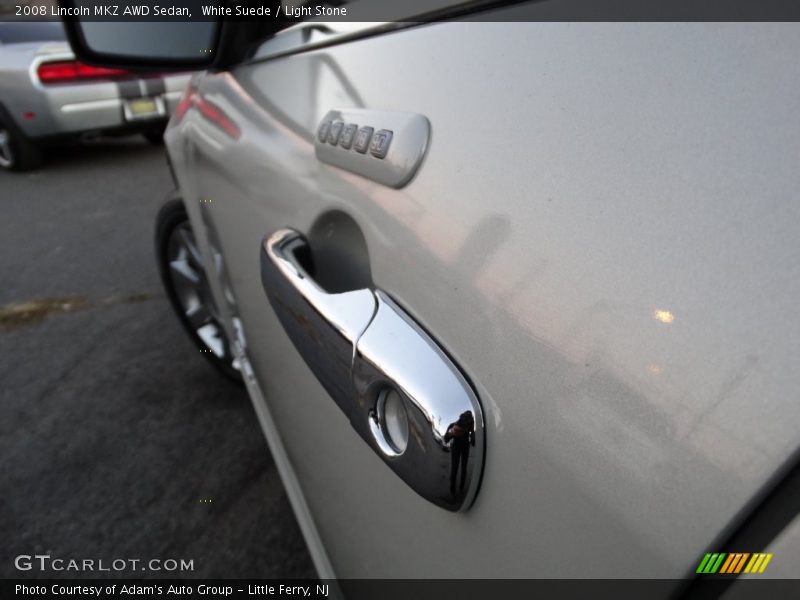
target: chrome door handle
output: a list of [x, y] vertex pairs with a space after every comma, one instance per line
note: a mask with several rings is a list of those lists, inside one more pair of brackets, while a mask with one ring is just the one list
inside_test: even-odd
[[348, 418], [354, 428], [390, 468], [421, 496], [444, 508], [455, 511], [468, 509], [477, 494], [484, 462], [485, 436], [483, 413], [477, 396], [466, 379], [445, 353], [415, 321], [384, 292], [365, 288], [341, 293], [326, 293], [313, 279], [304, 265], [304, 255], [310, 252], [304, 238], [294, 230], [284, 229], [264, 238], [261, 250], [261, 277], [266, 294], [285, 331], [314, 374]]

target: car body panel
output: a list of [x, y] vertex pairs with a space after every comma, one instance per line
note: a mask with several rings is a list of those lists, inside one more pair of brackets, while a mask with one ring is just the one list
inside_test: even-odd
[[[796, 24], [447, 23], [421, 26], [199, 77], [198, 92], [241, 130], [237, 139], [196, 110], [175, 121], [166, 139], [174, 162], [191, 165], [178, 177], [194, 222], [215, 248], [234, 298], [228, 308], [244, 325], [247, 358], [275, 426], [334, 572], [340, 577], [680, 577], [688, 574], [706, 547], [725, 532], [798, 447], [798, 320], [792, 317], [800, 288], [800, 204], [795, 201], [800, 150], [800, 38]], [[485, 411], [487, 448], [482, 487], [471, 511], [448, 514], [415, 494], [368, 449], [298, 355], [268, 304], [258, 275], [260, 239], [285, 226], [305, 233], [335, 210], [353, 216], [366, 237], [373, 280], [439, 341], [475, 386]], [[315, 131], [327, 110], [344, 107], [413, 112], [426, 116], [433, 128], [429, 150], [414, 180], [398, 191], [317, 161], [314, 152]]]

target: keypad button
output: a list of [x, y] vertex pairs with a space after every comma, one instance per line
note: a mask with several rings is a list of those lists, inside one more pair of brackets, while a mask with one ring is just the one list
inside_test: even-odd
[[320, 142], [325, 142], [327, 138], [331, 124], [330, 120], [322, 122], [319, 128], [318, 133], [318, 138]]
[[353, 143], [358, 126], [351, 123], [344, 126], [340, 137], [339, 144], [342, 148], [350, 149]]
[[374, 134], [370, 147], [370, 152], [374, 157], [382, 159], [386, 156], [392, 139], [393, 132], [389, 130], [380, 130]]
[[362, 154], [366, 152], [369, 147], [370, 142], [374, 129], [371, 127], [363, 127], [357, 131], [354, 146], [355, 150]]
[[344, 124], [342, 121], [335, 121], [331, 124], [328, 136], [328, 143], [335, 145], [337, 144]]

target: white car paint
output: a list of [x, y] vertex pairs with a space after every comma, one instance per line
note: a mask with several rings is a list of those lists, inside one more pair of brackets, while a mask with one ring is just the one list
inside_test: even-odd
[[[234, 298], [225, 309], [244, 324], [251, 394], [323, 577], [683, 577], [798, 448], [798, 320], [792, 317], [800, 290], [800, 205], [795, 200], [800, 150], [800, 38], [797, 24], [446, 23], [423, 26], [250, 64], [194, 80], [199, 92], [241, 128], [236, 140], [194, 110], [170, 128], [166, 140], [190, 214], [209, 259], [216, 250]], [[259, 277], [259, 244], [264, 235], [288, 226], [307, 233], [321, 216], [332, 210], [347, 212], [364, 231], [375, 285], [393, 295], [445, 348], [477, 387], [487, 418], [487, 455], [482, 487], [471, 511], [451, 514], [418, 497], [370, 452], [297, 354], [265, 298]], [[313, 139], [320, 120], [332, 107], [409, 111], [425, 115], [433, 126], [430, 147], [416, 178], [398, 191], [316, 160]]]

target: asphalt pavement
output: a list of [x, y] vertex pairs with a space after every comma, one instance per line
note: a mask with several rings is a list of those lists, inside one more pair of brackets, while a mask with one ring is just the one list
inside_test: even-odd
[[0, 577], [89, 577], [99, 573], [17, 571], [13, 560], [20, 555], [49, 554], [52, 558], [103, 560], [107, 566], [115, 559], [192, 559], [192, 571], [171, 573], [120, 571], [101, 575], [203, 577], [314, 577], [312, 564], [245, 390], [219, 375], [187, 340], [162, 291], [153, 254], [153, 220], [171, 184], [162, 148], [151, 146], [138, 137], [103, 140], [51, 151], [43, 169], [29, 174], [0, 173], [0, 498]]

